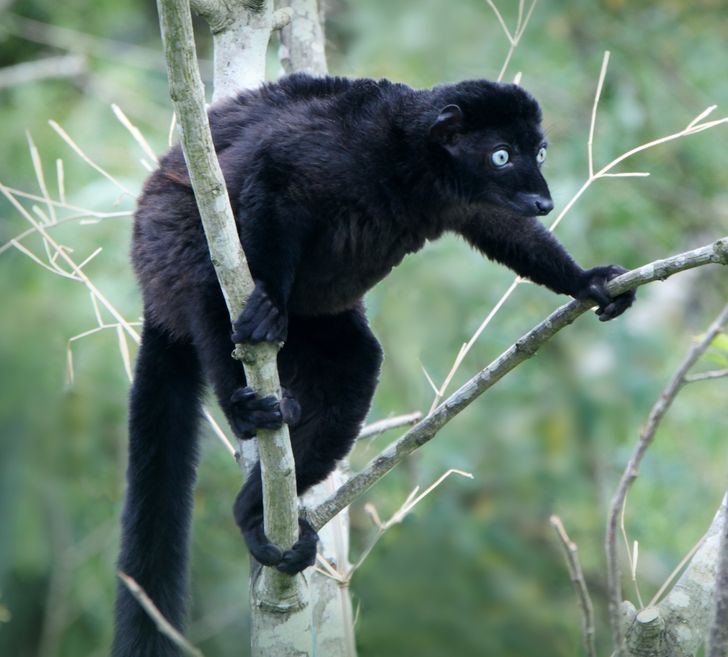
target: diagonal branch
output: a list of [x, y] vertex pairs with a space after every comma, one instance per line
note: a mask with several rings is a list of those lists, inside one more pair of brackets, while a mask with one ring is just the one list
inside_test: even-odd
[[[391, 470], [408, 455], [433, 438], [442, 427], [507, 374], [533, 355], [547, 341], [591, 307], [591, 303], [574, 300], [559, 308], [518, 340], [489, 365], [472, 378], [405, 434], [386, 448], [361, 471], [349, 479], [328, 499], [315, 508], [306, 512], [314, 527], [320, 528]], [[658, 280], [662, 280], [678, 272], [711, 263], [728, 264], [728, 236], [711, 244], [661, 260], [653, 262], [619, 276], [608, 283], [607, 288], [611, 295], [619, 294], [629, 289]]]
[[139, 603], [155, 624], [159, 632], [166, 636], [179, 648], [181, 652], [192, 657], [204, 657], [203, 653], [187, 641], [183, 635], [165, 618], [154, 603], [134, 579], [122, 572], [118, 572], [117, 574], [132, 595]]

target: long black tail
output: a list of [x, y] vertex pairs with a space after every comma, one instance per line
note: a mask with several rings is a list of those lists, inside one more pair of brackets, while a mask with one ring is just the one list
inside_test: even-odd
[[[167, 620], [181, 630], [184, 624], [186, 612], [188, 544], [197, 460], [197, 441], [202, 383], [199, 361], [191, 345], [172, 340], [167, 334], [147, 321], [144, 326], [130, 402], [129, 433], [130, 437], [126, 500], [122, 520], [122, 540], [118, 568], [138, 582]], [[128, 591], [123, 583], [119, 583], [116, 604], [116, 621], [112, 657], [177, 657], [180, 651], [159, 632], [146, 613]]]

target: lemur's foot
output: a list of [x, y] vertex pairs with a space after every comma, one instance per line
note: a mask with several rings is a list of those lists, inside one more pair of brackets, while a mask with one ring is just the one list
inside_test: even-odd
[[299, 538], [289, 550], [284, 550], [269, 541], [264, 532], [262, 517], [250, 529], [242, 531], [245, 541], [253, 557], [263, 565], [273, 567], [286, 574], [293, 575], [314, 564], [316, 556], [316, 548], [318, 540], [318, 535], [308, 521], [303, 518], [299, 518]]
[[283, 389], [283, 397], [280, 401], [274, 396], [261, 397], [249, 386], [237, 388], [231, 397], [231, 423], [237, 435], [246, 440], [256, 435], [258, 429], [278, 429], [284, 422], [289, 425], [294, 425], [300, 418], [301, 411], [300, 406], [287, 389]]

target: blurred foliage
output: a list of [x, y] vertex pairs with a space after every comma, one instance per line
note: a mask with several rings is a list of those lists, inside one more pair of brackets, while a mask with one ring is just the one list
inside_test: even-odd
[[[728, 295], [724, 271], [705, 268], [640, 291], [638, 305], [623, 319], [605, 326], [585, 316], [497, 386], [367, 496], [383, 517], [395, 510], [415, 485], [426, 486], [450, 466], [468, 470], [476, 479], [449, 478], [401, 524], [389, 530], [353, 578], [360, 657], [398, 655], [575, 655], [581, 648], [575, 598], [547, 517], [558, 512], [577, 544], [597, 607], [601, 651], [608, 651], [604, 609], [603, 532], [607, 502], [647, 412], [695, 334], [701, 333]], [[13, 249], [0, 254], [0, 361], [4, 375], [0, 381], [0, 655], [50, 657], [105, 655], [110, 638], [118, 519], [124, 488], [126, 380], [114, 332], [99, 333], [74, 343], [75, 383], [64, 385], [67, 339], [95, 325], [87, 294], [79, 284], [53, 276]], [[540, 2], [506, 74], [523, 71], [523, 83], [542, 101], [551, 147], [547, 171], [558, 208], [563, 206], [586, 178], [586, 143], [592, 99], [604, 49], [613, 53], [597, 121], [595, 157], [599, 166], [639, 143], [679, 130], [711, 103], [728, 110], [728, 15], [722, 0]], [[166, 147], [170, 113], [155, 14], [150, 3], [19, 1], [11, 5], [0, 23], [0, 66], [73, 52], [86, 57], [87, 73], [71, 79], [51, 79], [0, 90], [1, 182], [12, 187], [38, 193], [24, 132], [28, 128], [39, 147], [51, 193], [55, 194], [54, 159], [63, 157], [70, 201], [101, 210], [132, 208], [131, 201], [74, 155], [46, 124], [57, 120], [96, 161], [136, 192], [143, 181], [142, 153], [110, 111], [110, 102], [122, 107], [159, 152]], [[582, 197], [557, 231], [583, 265], [612, 261], [632, 266], [709, 241], [728, 232], [726, 128], [719, 128], [642, 153], [620, 169], [652, 172], [650, 179], [600, 180]], [[421, 367], [440, 383], [458, 350], [513, 279], [510, 273], [473, 253], [455, 238], [446, 238], [406, 262], [368, 297], [371, 321], [388, 354], [371, 418], [430, 407], [432, 394]], [[509, 46], [485, 0], [329, 1], [328, 44], [332, 73], [388, 77], [419, 86], [468, 77], [496, 77]], [[640, 541], [639, 585], [648, 599], [701, 534], [718, 504], [726, 479], [725, 380], [692, 384], [682, 392], [650, 451], [627, 505], [629, 539]], [[209, 657], [244, 654], [247, 556], [229, 511], [240, 480], [234, 463], [211, 436], [206, 436], [195, 509], [191, 635]], [[121, 217], [85, 227], [74, 222], [53, 230], [58, 241], [72, 245], [80, 261], [101, 245], [103, 252], [86, 271], [129, 320], [139, 317], [140, 303], [127, 258], [131, 220]], [[524, 284], [479, 340], [452, 384], [453, 390], [563, 300], [545, 290]], [[21, 216], [4, 199], [0, 203], [0, 245], [27, 228]], [[352, 512], [354, 557], [366, 547], [374, 529], [359, 503]], [[392, 436], [359, 444], [352, 461], [360, 466]], [[509, 25], [516, 24], [516, 1], [498, 2]], [[200, 25], [200, 54], [209, 59], [209, 37]], [[726, 352], [716, 346], [712, 362], [724, 367]], [[625, 594], [634, 600], [633, 586], [625, 580]], [[271, 76], [278, 72], [271, 48]]]

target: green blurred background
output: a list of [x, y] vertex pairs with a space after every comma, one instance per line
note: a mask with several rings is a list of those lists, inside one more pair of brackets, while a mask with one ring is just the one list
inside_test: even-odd
[[[389, 530], [352, 579], [360, 657], [464, 655], [574, 655], [580, 652], [579, 616], [563, 558], [547, 519], [558, 512], [578, 545], [598, 611], [600, 651], [609, 650], [604, 610], [603, 540], [606, 505], [647, 412], [695, 335], [704, 329], [728, 296], [725, 272], [709, 267], [643, 289], [629, 315], [606, 326], [585, 315], [446, 428], [439, 437], [366, 496], [386, 518], [416, 485], [427, 486], [450, 466], [471, 472], [475, 479], [450, 478], [401, 524]], [[15, 248], [0, 253], [0, 438], [0, 656], [104, 656], [110, 640], [118, 517], [123, 497], [127, 380], [113, 329], [73, 343], [74, 382], [65, 382], [68, 339], [95, 326], [93, 309], [82, 285], [47, 272]], [[597, 1], [540, 1], [505, 77], [523, 71], [522, 83], [542, 101], [551, 149], [545, 171], [560, 210], [587, 177], [586, 144], [592, 100], [604, 49], [613, 52], [597, 121], [595, 159], [599, 166], [642, 142], [680, 130], [707, 106], [718, 103], [717, 117], [728, 112], [728, 15], [723, 0]], [[0, 66], [71, 53], [82, 55], [85, 69], [79, 76], [0, 87], [1, 183], [34, 194], [39, 193], [24, 131], [29, 130], [39, 149], [51, 193], [57, 195], [54, 160], [64, 159], [68, 203], [103, 211], [132, 209], [133, 203], [71, 151], [46, 122], [55, 119], [100, 166], [136, 194], [144, 178], [143, 153], [112, 113], [110, 103], [118, 104], [159, 152], [165, 149], [171, 113], [154, 8], [149, 2], [0, 1]], [[613, 261], [631, 267], [711, 241], [728, 233], [726, 126], [644, 152], [620, 169], [652, 172], [650, 178], [598, 180], [568, 214], [557, 234], [584, 266]], [[433, 395], [421, 368], [441, 383], [458, 350], [512, 280], [512, 274], [475, 254], [456, 238], [446, 238], [407, 260], [367, 298], [371, 321], [388, 354], [370, 419], [429, 408]], [[331, 0], [327, 38], [332, 73], [389, 78], [420, 86], [469, 77], [496, 77], [509, 46], [486, 0]], [[639, 540], [638, 582], [647, 600], [706, 528], [726, 483], [726, 380], [688, 386], [670, 412], [629, 499], [626, 524], [631, 540]], [[192, 566], [193, 596], [190, 636], [209, 657], [244, 654], [248, 641], [246, 585], [247, 555], [229, 512], [240, 481], [236, 465], [208, 432], [196, 495]], [[73, 247], [77, 261], [104, 247], [85, 272], [129, 320], [139, 318], [140, 300], [127, 258], [131, 222], [128, 216], [82, 226], [76, 220], [51, 230], [56, 240]], [[478, 342], [453, 382], [453, 390], [564, 299], [534, 285], [521, 285]], [[28, 228], [24, 218], [0, 198], [0, 246]], [[362, 553], [374, 531], [360, 503], [353, 509], [353, 558]], [[360, 444], [352, 459], [357, 467], [394, 435]], [[508, 24], [515, 25], [517, 2], [500, 0]], [[211, 58], [207, 29], [199, 24], [200, 54]], [[22, 244], [43, 255], [42, 243], [27, 237]], [[725, 352], [712, 351], [713, 364], [725, 363]], [[625, 580], [625, 594], [634, 600], [634, 587]], [[278, 75], [272, 46], [270, 75]]]

